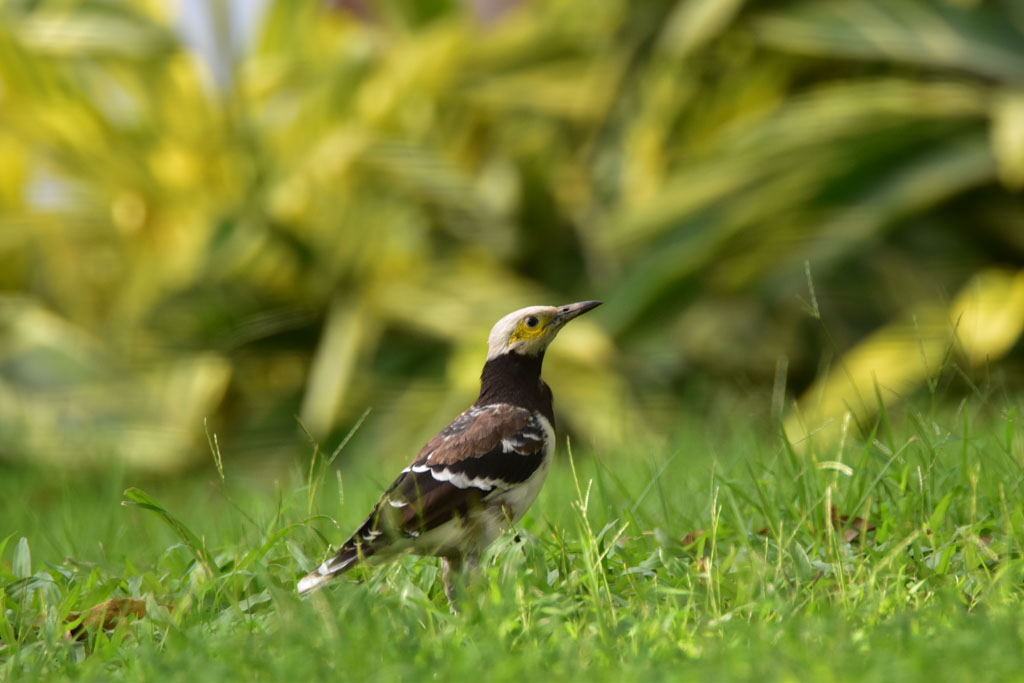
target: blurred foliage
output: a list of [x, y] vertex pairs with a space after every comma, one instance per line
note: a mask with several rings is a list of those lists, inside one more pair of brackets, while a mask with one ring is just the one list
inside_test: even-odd
[[[222, 83], [174, 31], [173, 3], [9, 0], [0, 7], [0, 436], [0, 458], [87, 462], [113, 457], [163, 471], [202, 457], [203, 418], [251, 451], [293, 442], [295, 414], [316, 438], [331, 439], [371, 406], [376, 409], [359, 436], [398, 461], [474, 397], [487, 330], [499, 316], [524, 305], [600, 297], [607, 305], [565, 330], [546, 367], [564, 423], [610, 443], [624, 430], [665, 429], [703, 376], [747, 387], [775, 387], [776, 411], [805, 391], [798, 414], [812, 424], [844, 409], [870, 413], [875, 383], [901, 368], [886, 401], [930, 382], [951, 361], [965, 374], [1016, 349], [1007, 367], [1020, 368], [1024, 247], [1024, 11], [1015, 0], [823, 0], [745, 3], [739, 0], [491, 2], [270, 2], [256, 35], [235, 54], [224, 48], [231, 76]], [[212, 1], [207, 7], [223, 47], [232, 44], [229, 4]]]

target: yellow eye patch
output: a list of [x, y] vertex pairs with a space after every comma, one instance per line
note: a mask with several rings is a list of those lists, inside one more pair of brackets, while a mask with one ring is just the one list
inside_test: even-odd
[[534, 339], [543, 336], [547, 325], [550, 321], [550, 316], [531, 315], [524, 318], [517, 326], [510, 337], [509, 342]]

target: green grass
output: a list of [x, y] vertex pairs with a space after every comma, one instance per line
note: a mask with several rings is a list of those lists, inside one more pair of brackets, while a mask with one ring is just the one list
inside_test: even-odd
[[[0, 680], [58, 678], [118, 680], [395, 680], [1020, 680], [1024, 675], [1024, 592], [1021, 399], [1005, 399], [997, 405], [978, 400], [939, 410], [900, 409], [861, 431], [851, 424], [843, 443], [790, 442], [737, 416], [682, 430], [669, 444], [597, 457], [578, 445], [571, 462], [564, 447], [538, 502], [517, 530], [497, 542], [475, 578], [464, 590], [461, 615], [448, 613], [436, 559], [408, 557], [356, 571], [308, 599], [297, 598], [293, 582], [357, 524], [398, 462], [351, 450], [328, 468], [324, 457], [301, 464], [275, 484], [236, 471], [224, 444], [224, 479], [212, 464], [207, 475], [183, 482], [137, 481], [119, 471], [94, 480], [21, 470], [0, 471], [4, 543], [0, 564]], [[121, 595], [144, 599], [148, 613], [77, 641], [64, 638], [69, 614]]]

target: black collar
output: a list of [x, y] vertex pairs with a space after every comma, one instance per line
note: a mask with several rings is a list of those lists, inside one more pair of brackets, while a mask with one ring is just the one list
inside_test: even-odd
[[491, 359], [485, 363], [481, 377], [481, 390], [475, 405], [479, 406], [500, 403], [506, 403], [540, 412], [554, 425], [551, 390], [541, 378], [541, 369], [543, 361], [543, 353], [536, 356], [527, 356], [514, 352], [510, 352]]

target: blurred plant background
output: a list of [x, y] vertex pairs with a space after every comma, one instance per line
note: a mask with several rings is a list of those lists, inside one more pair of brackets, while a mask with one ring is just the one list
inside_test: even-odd
[[86, 466], [117, 460], [152, 471], [174, 472], [208, 461], [204, 423], [239, 457], [259, 458], [303, 445], [295, 416], [324, 446], [334, 444], [370, 406], [374, 411], [356, 437], [398, 463], [474, 398], [489, 325], [518, 306], [599, 298], [607, 304], [565, 330], [546, 363], [562, 423], [598, 447], [614, 448], [624, 434], [658, 434], [715, 410], [755, 410], [794, 429], [811, 429], [848, 409], [858, 417], [915, 392], [1012, 391], [1024, 389], [1024, 5], [1016, 0], [648, 0], [476, 0], [211, 2], [6, 0], [0, 6], [0, 461]]

